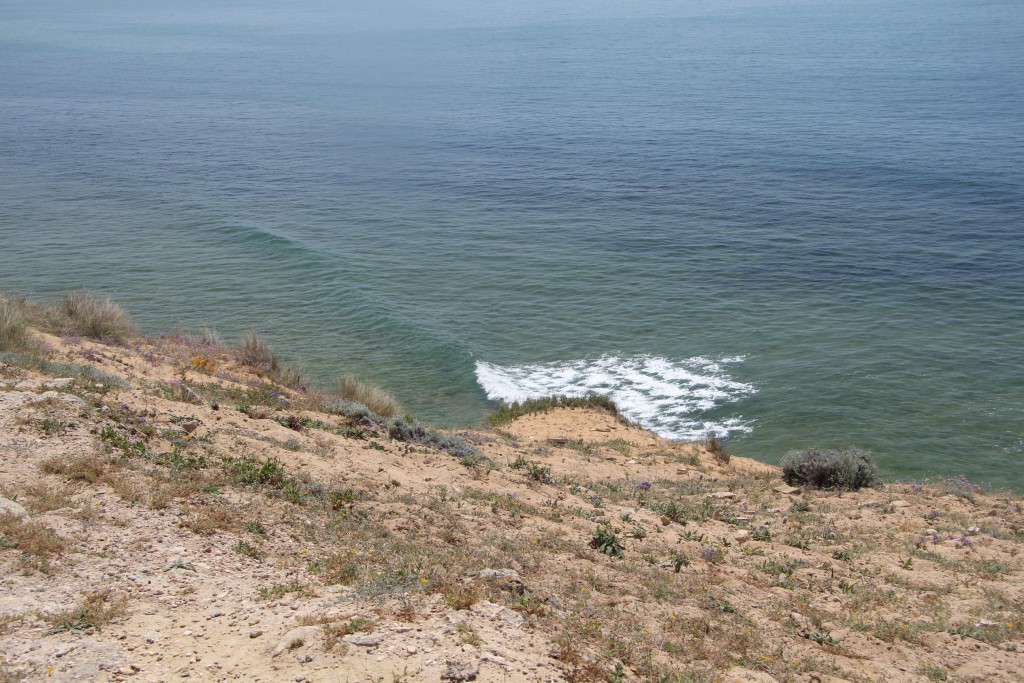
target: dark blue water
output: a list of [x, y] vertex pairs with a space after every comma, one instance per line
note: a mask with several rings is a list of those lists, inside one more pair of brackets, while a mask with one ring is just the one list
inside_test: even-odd
[[1015, 2], [773, 2], [505, 3], [325, 3], [177, 3], [170, 7], [64, 2], [0, 2], [0, 288], [47, 298], [79, 285], [115, 296], [149, 329], [216, 327], [228, 338], [256, 328], [321, 383], [351, 372], [386, 385], [420, 417], [452, 425], [478, 421], [493, 399], [593, 389], [612, 393], [631, 416], [669, 436], [728, 435], [730, 450], [771, 461], [792, 447], [857, 445], [873, 451], [891, 477], [963, 474], [999, 485], [1024, 487], [1024, 40], [1024, 7]]

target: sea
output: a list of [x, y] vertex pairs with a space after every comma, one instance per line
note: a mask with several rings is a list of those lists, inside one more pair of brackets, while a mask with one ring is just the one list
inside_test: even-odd
[[871, 451], [885, 476], [937, 480], [960, 475], [989, 486], [1024, 491], [1024, 5], [1018, 0], [457, 0], [300, 0], [138, 1], [0, 0], [0, 290], [49, 300], [78, 287], [112, 296], [150, 333], [211, 328], [229, 341], [255, 329], [316, 386], [353, 374], [392, 391], [416, 418], [443, 426], [475, 426], [500, 402], [552, 394], [608, 393], [627, 417], [673, 439], [720, 437], [734, 454], [774, 462], [793, 449], [858, 447]]

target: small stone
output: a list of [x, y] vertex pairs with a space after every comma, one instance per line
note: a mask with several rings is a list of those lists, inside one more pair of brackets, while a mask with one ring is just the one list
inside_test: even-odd
[[731, 499], [736, 497], [736, 493], [729, 491], [719, 491], [707, 494], [707, 498], [720, 499]]
[[417, 654], [418, 651], [416, 646], [411, 645], [406, 647], [406, 651], [409, 655], [413, 655]]
[[254, 639], [259, 637], [263, 635], [265, 631], [259, 630], [254, 630], [249, 632], [249, 638]]
[[739, 543], [743, 543], [747, 542], [750, 538], [750, 532], [746, 530], [742, 530], [735, 533], [733, 537], [735, 541]]
[[462, 681], [475, 680], [479, 672], [479, 664], [472, 661], [456, 661], [446, 660], [446, 670], [440, 675], [442, 679], [454, 681]]
[[802, 493], [800, 488], [787, 485], [779, 485], [773, 488], [774, 491], [785, 495], [796, 495]]
[[902, 500], [894, 500], [890, 505], [894, 508], [907, 508], [912, 506], [908, 501]]
[[980, 528], [976, 526], [970, 526], [967, 530], [967, 535], [969, 535], [974, 536], [979, 534], [980, 532]]
[[379, 646], [381, 639], [379, 636], [371, 635], [358, 635], [355, 634], [351, 635], [343, 636], [343, 641], [350, 644], [369, 648]]
[[520, 579], [519, 575], [517, 571], [513, 569], [504, 568], [502, 569], [486, 569], [479, 572], [478, 575], [481, 578], [507, 578]]
[[509, 609], [502, 607], [497, 614], [497, 618], [506, 623], [515, 627], [520, 627], [525, 622], [525, 618], [521, 615]]
[[321, 628], [317, 626], [306, 626], [292, 629], [280, 640], [273, 650], [271, 656], [275, 657], [287, 650], [296, 649], [320, 634]]

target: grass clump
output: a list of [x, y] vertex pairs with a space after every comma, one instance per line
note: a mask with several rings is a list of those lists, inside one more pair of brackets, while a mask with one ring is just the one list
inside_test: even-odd
[[285, 386], [296, 388], [302, 385], [301, 373], [297, 370], [283, 365], [277, 356], [258, 332], [247, 332], [237, 352], [237, 360], [244, 365], [254, 370], [259, 374], [267, 376]]
[[492, 427], [498, 427], [509, 424], [516, 419], [525, 415], [552, 410], [558, 408], [593, 408], [607, 411], [617, 417], [621, 416], [618, 408], [610, 397], [598, 394], [590, 394], [585, 396], [572, 396], [558, 395], [526, 400], [512, 403], [500, 402], [497, 410], [486, 418], [486, 423]]
[[30, 338], [24, 308], [24, 302], [19, 299], [13, 299], [0, 294], [0, 350], [21, 350], [28, 346]]
[[82, 604], [70, 610], [52, 614], [43, 614], [38, 616], [50, 625], [47, 635], [69, 632], [81, 632], [90, 629], [101, 630], [105, 626], [125, 615], [127, 611], [125, 598], [116, 595], [109, 589], [104, 589], [87, 595]]
[[123, 341], [136, 335], [138, 331], [122, 307], [110, 299], [84, 291], [75, 291], [67, 294], [62, 305], [62, 311], [75, 331], [83, 336], [99, 340]]
[[362, 381], [352, 376], [346, 376], [338, 385], [336, 392], [339, 397], [346, 401], [366, 406], [371, 412], [382, 417], [389, 418], [401, 414], [402, 410], [401, 406], [393, 396], [378, 386]]
[[869, 453], [855, 448], [840, 450], [823, 450], [812, 448], [801, 451], [791, 451], [784, 456], [780, 463], [785, 481], [789, 484], [822, 489], [837, 489], [854, 490], [878, 485], [880, 480], [877, 474], [877, 467]]

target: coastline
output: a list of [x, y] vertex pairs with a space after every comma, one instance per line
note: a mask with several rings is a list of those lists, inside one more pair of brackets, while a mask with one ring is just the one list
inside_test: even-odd
[[212, 335], [124, 336], [116, 342], [29, 329], [18, 350], [0, 354], [0, 503], [0, 558], [6, 589], [0, 597], [0, 672], [5, 680], [300, 680], [715, 681], [1017, 681], [1024, 675], [1024, 583], [1020, 579], [1024, 513], [1016, 495], [985, 493], [964, 480], [943, 486], [889, 483], [853, 491], [787, 487], [776, 467], [730, 455], [708, 443], [668, 441], [594, 405], [523, 410], [497, 426], [449, 431], [378, 413], [338, 395], [309, 390], [265, 348], [222, 344]]

